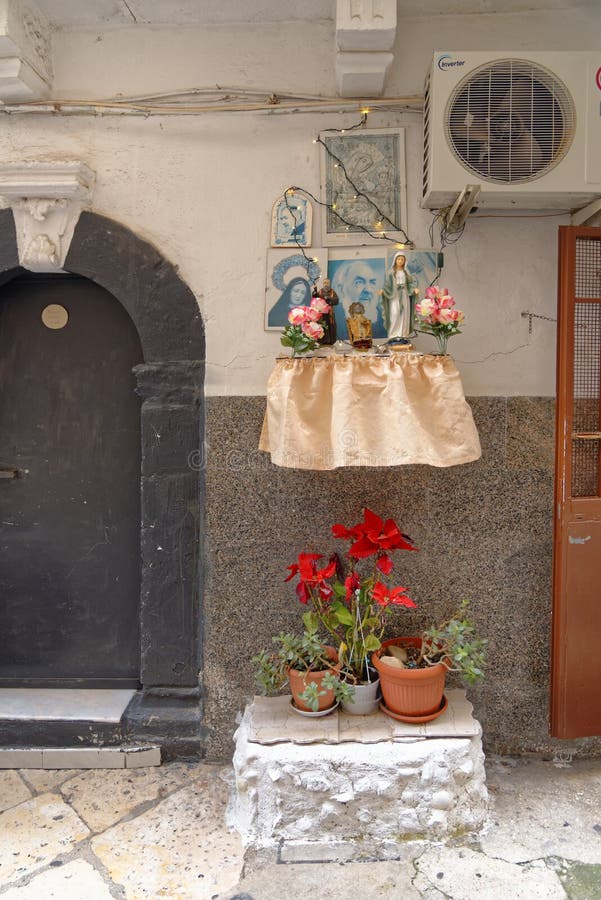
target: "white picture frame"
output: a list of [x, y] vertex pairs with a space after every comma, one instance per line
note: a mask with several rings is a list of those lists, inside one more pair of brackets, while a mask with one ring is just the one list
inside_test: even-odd
[[273, 204], [271, 223], [271, 247], [276, 248], [310, 247], [312, 242], [312, 204], [308, 198], [295, 191], [289, 190]]
[[305, 255], [299, 248], [293, 249], [272, 248], [267, 251], [267, 264], [265, 298], [264, 328], [268, 331], [280, 331], [289, 324], [288, 313], [293, 306], [309, 305], [314, 282], [321, 281], [327, 274], [328, 251], [324, 248], [314, 248]]
[[407, 243], [407, 222], [405, 132], [404, 128], [384, 128], [380, 129], [363, 129], [347, 132], [324, 132], [319, 135], [321, 158], [321, 201], [322, 243], [326, 246], [347, 245], [362, 246], [376, 244], [385, 238]]

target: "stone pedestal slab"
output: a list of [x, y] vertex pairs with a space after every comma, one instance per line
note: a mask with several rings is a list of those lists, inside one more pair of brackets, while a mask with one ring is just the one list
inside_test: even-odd
[[[237, 733], [234, 761], [236, 788], [231, 820], [248, 846], [267, 847], [284, 842], [366, 842], [372, 846], [410, 840], [439, 840], [478, 830], [486, 821], [487, 797], [480, 725], [472, 716], [464, 691], [448, 691], [449, 707], [443, 716], [427, 726], [410, 726], [395, 722], [382, 713], [364, 717], [350, 717], [335, 713], [323, 719], [303, 719], [290, 710], [289, 698], [256, 698], [247, 708]], [[282, 738], [274, 743], [278, 730]], [[436, 730], [439, 736], [424, 733]]]

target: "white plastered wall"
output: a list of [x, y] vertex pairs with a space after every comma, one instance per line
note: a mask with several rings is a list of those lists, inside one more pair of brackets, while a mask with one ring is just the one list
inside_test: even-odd
[[[266, 257], [272, 204], [292, 183], [319, 193], [319, 155], [312, 139], [324, 128], [347, 126], [359, 118], [353, 114], [270, 115], [263, 113], [214, 113], [187, 117], [3, 116], [0, 131], [0, 157], [5, 161], [77, 158], [97, 172], [93, 209], [120, 222], [155, 245], [175, 265], [198, 298], [207, 330], [207, 395], [262, 395], [279, 345], [278, 333], [263, 330]], [[138, 26], [56, 32], [54, 38], [54, 97], [86, 100], [216, 84], [324, 95], [334, 94], [334, 24], [329, 20], [314, 23], [243, 27], [222, 26], [175, 28]], [[467, 395], [553, 395], [556, 325], [535, 319], [531, 336], [522, 310], [555, 317], [557, 225], [569, 222], [566, 217], [530, 219], [481, 218], [469, 222], [462, 240], [446, 249], [442, 284], [454, 293], [467, 318], [464, 334], [453, 339], [451, 351], [459, 363]], [[601, 29], [601, 12], [597, 3], [569, 11], [401, 20], [388, 92], [392, 96], [420, 93], [433, 49], [595, 49]], [[418, 208], [421, 168], [422, 116], [414, 113], [376, 113], [368, 118], [371, 127], [402, 126], [407, 129], [408, 231], [418, 247], [427, 246], [431, 214]], [[433, 347], [433, 340], [421, 335], [416, 343], [421, 350]], [[314, 209], [314, 244], [319, 245], [319, 213]]]

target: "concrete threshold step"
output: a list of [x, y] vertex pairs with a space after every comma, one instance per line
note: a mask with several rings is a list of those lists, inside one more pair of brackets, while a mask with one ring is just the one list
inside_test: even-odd
[[25, 721], [52, 721], [91, 721], [109, 723], [118, 723], [136, 692], [132, 690], [114, 689], [88, 689], [74, 688], [70, 689], [42, 688], [0, 688], [0, 720]]
[[161, 766], [161, 748], [153, 745], [133, 746], [92, 747], [10, 747], [0, 748], [0, 769], [89, 769], [94, 768], [113, 769]]
[[123, 723], [125, 711], [137, 692], [130, 690], [99, 689], [0, 688], [0, 748], [14, 748], [25, 747], [33, 750], [75, 748], [96, 751], [100, 748], [118, 748], [128, 743], [128, 736], [125, 732]]

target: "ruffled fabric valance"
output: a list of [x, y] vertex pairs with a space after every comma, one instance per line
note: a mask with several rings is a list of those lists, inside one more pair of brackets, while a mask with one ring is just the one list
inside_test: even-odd
[[391, 466], [418, 464], [445, 467], [471, 462], [481, 457], [481, 447], [471, 410], [464, 396], [460, 375], [452, 357], [403, 353], [387, 357], [365, 355], [278, 359], [268, 382], [267, 405], [259, 447], [270, 454], [273, 464], [289, 468], [327, 470], [345, 466]]

